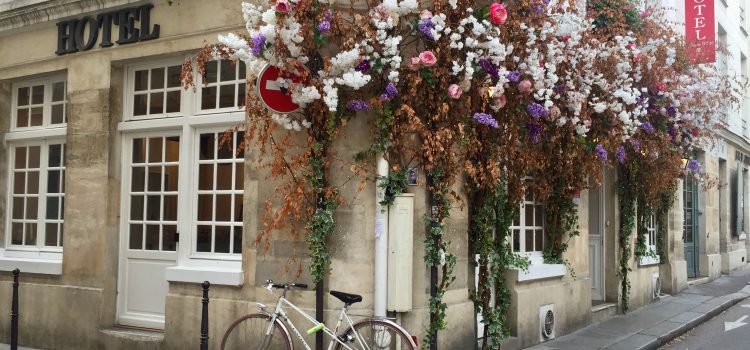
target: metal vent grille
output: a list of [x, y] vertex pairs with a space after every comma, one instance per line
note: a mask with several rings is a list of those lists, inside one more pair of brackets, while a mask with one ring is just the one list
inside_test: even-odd
[[553, 333], [554, 332], [555, 320], [554, 314], [552, 310], [547, 310], [544, 316], [543, 334], [546, 338], [549, 338]]

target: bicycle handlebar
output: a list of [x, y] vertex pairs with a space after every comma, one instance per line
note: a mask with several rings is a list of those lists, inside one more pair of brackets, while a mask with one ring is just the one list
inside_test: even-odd
[[297, 288], [302, 289], [308, 289], [308, 285], [306, 284], [299, 283], [283, 284], [277, 284], [273, 282], [274, 281], [269, 279], [266, 282], [268, 290], [272, 288], [281, 289]]

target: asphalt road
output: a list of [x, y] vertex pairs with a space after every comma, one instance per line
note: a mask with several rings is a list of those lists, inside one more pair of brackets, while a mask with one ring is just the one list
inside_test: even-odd
[[737, 304], [711, 319], [686, 333], [660, 348], [666, 350], [746, 350], [750, 349], [750, 299], [747, 299], [742, 302]]

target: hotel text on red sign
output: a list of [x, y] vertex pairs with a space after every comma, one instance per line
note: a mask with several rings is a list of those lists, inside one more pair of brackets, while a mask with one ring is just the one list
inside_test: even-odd
[[689, 61], [693, 64], [706, 63], [711, 63], [716, 61], [715, 25], [714, 6], [714, 0], [685, 0], [686, 40]]

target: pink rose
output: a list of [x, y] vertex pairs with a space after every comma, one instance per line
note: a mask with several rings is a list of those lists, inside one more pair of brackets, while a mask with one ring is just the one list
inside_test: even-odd
[[496, 25], [499, 25], [505, 23], [507, 19], [507, 10], [502, 4], [498, 3], [494, 3], [489, 7], [490, 22]]
[[410, 70], [415, 71], [419, 70], [419, 69], [421, 65], [421, 59], [418, 57], [411, 57], [407, 63], [407, 66]]
[[433, 15], [430, 11], [425, 9], [420, 14], [420, 18], [423, 19], [428, 19], [433, 17]]
[[460, 86], [456, 84], [451, 84], [448, 88], [448, 94], [451, 98], [455, 99], [459, 99], [460, 98], [462, 94], [462, 90]]
[[280, 13], [287, 13], [291, 10], [291, 6], [288, 0], [276, 0], [275, 10]]
[[519, 92], [526, 94], [531, 92], [532, 83], [527, 79], [525, 79], [519, 83], [518, 86]]
[[500, 107], [501, 108], [502, 108], [506, 105], [507, 101], [505, 95], [501, 95], [495, 99], [495, 104], [499, 110]]
[[419, 58], [422, 63], [423, 64], [428, 67], [434, 66], [436, 64], [437, 60], [433, 53], [430, 51], [423, 51], [423, 52], [419, 54]]

